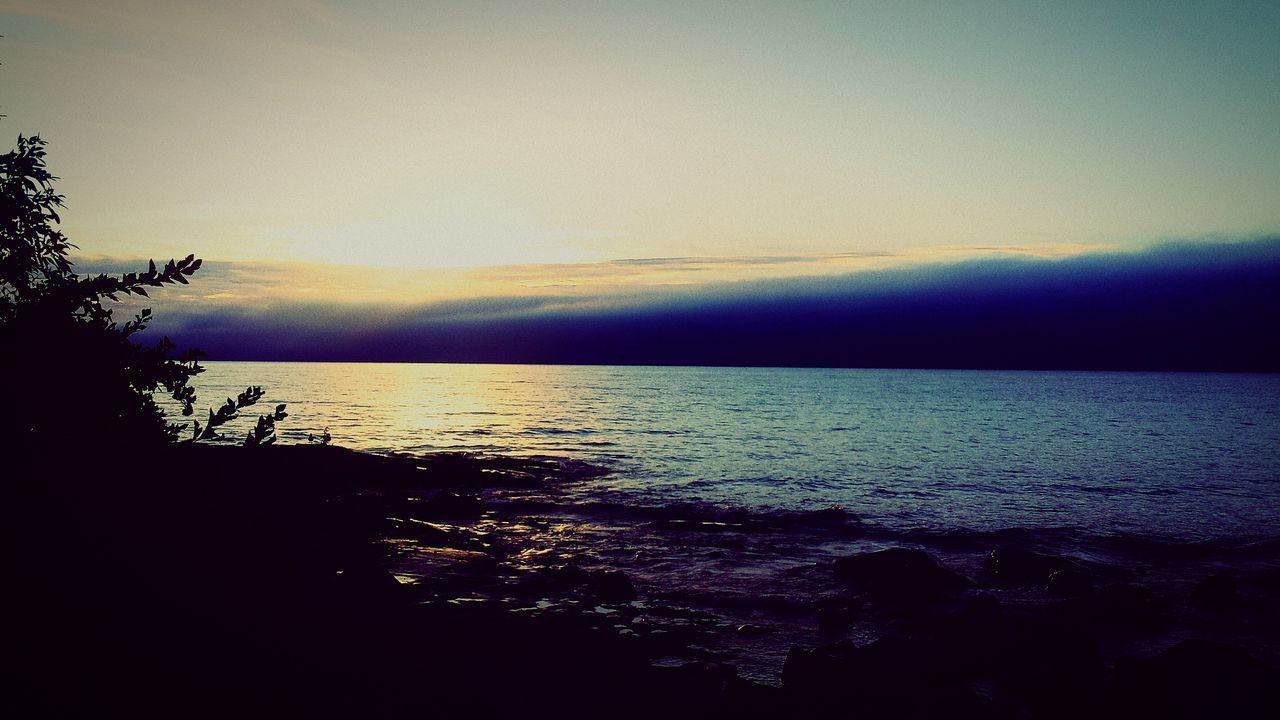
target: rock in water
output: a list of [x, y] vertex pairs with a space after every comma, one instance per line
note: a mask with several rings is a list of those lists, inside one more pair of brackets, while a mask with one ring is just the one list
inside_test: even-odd
[[828, 693], [833, 686], [843, 688], [848, 684], [850, 675], [857, 669], [854, 663], [856, 648], [851, 641], [845, 640], [840, 642], [811, 649], [795, 646], [791, 647], [785, 659], [781, 678], [783, 687], [789, 691], [803, 696], [818, 693]]
[[1164, 628], [1168, 621], [1168, 608], [1147, 586], [1133, 583], [1119, 583], [1105, 586], [1101, 588], [1098, 595], [1099, 609], [1103, 619], [1125, 629], [1152, 632]]
[[1079, 564], [1068, 559], [1017, 548], [998, 548], [989, 552], [983, 563], [983, 568], [1002, 582], [1032, 585], [1045, 583], [1053, 572], [1064, 570], [1072, 570], [1083, 571]]
[[635, 600], [637, 596], [635, 588], [627, 575], [621, 571], [608, 571], [592, 575], [592, 584], [594, 588], [596, 597], [602, 601], [610, 603], [623, 603]]
[[825, 633], [843, 632], [850, 627], [857, 616], [857, 606], [846, 600], [837, 600], [820, 606], [817, 613], [817, 622], [819, 631]]
[[905, 548], [893, 548], [885, 550], [862, 554], [836, 560], [832, 565], [835, 576], [874, 596], [896, 600], [929, 600], [949, 591], [973, 587], [973, 583], [966, 578], [939, 565], [934, 558], [922, 550]]
[[1049, 575], [1046, 587], [1046, 592], [1053, 597], [1064, 598], [1076, 597], [1087, 594], [1092, 590], [1092, 583], [1088, 575], [1080, 571], [1071, 569], [1058, 570]]
[[1228, 575], [1216, 574], [1201, 581], [1197, 584], [1192, 593], [1192, 600], [1200, 608], [1210, 610], [1222, 610], [1235, 605], [1238, 599], [1238, 592], [1236, 580]]
[[579, 597], [587, 597], [596, 601], [613, 604], [631, 602], [637, 598], [637, 593], [628, 576], [622, 571], [587, 570], [573, 564], [567, 564], [562, 566], [547, 568], [539, 573], [527, 584], [534, 591], [560, 597], [575, 595]]
[[482, 510], [482, 506], [478, 498], [473, 495], [457, 493], [449, 490], [441, 490], [425, 500], [419, 512], [421, 517], [428, 519], [445, 519], [477, 516]]

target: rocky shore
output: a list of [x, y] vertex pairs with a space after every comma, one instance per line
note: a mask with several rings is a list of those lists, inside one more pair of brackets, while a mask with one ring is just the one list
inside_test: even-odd
[[[1144, 549], [1142, 569], [1052, 551], [1015, 533], [903, 542], [901, 537], [879, 537], [842, 511], [762, 515], [702, 508], [607, 508], [573, 499], [603, 469], [556, 458], [378, 457], [322, 445], [259, 448], [176, 447], [129, 455], [67, 451], [54, 456], [16, 453], [7, 506], [13, 596], [6, 675], [15, 680], [8, 717], [219, 716], [445, 717], [449, 716], [993, 718], [1275, 716], [1280, 706], [1274, 649], [1280, 636], [1280, 549], [1274, 544]], [[861, 550], [821, 555], [786, 567], [773, 586], [752, 585], [753, 559], [766, 547], [799, 559], [817, 536], [827, 546]], [[710, 561], [733, 564], [732, 585], [706, 581]]]

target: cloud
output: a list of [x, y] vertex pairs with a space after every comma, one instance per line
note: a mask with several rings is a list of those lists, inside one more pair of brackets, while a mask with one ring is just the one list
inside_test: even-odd
[[[724, 285], [791, 278], [840, 276], [852, 273], [915, 266], [925, 263], [986, 257], [1067, 257], [1104, 248], [1074, 244], [1046, 244], [1037, 246], [957, 247], [921, 249], [896, 252], [856, 252], [811, 255], [636, 258], [583, 263], [525, 264], [473, 268], [411, 268], [283, 262], [206, 262], [197, 278], [199, 290], [177, 300], [191, 302], [213, 298], [256, 304], [324, 301], [339, 304], [362, 305], [370, 302], [408, 307], [451, 301], [473, 301], [477, 298], [543, 296], [562, 303], [577, 298], [574, 304], [614, 305], [631, 299]], [[82, 256], [76, 260], [78, 271], [85, 273], [121, 273], [145, 267], [148, 260]], [[181, 307], [169, 298], [160, 299], [168, 307]]]
[[1231, 370], [1280, 371], [1280, 351], [1272, 325], [1280, 313], [1280, 237], [1250, 241], [1165, 244], [1142, 252], [1077, 255], [1061, 259], [1002, 257], [815, 276], [705, 284], [667, 291], [594, 295], [550, 294], [455, 299], [414, 305], [295, 302], [189, 307], [158, 313], [155, 330], [226, 359], [749, 365]]

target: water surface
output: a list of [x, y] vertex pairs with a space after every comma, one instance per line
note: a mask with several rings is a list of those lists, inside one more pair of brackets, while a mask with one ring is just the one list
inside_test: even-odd
[[[674, 502], [704, 502], [760, 510], [810, 510], [839, 504], [857, 517], [891, 528], [992, 530], [1013, 527], [1072, 527], [1099, 534], [1130, 533], [1190, 539], [1280, 535], [1280, 375], [663, 367], [210, 362], [197, 384], [207, 405], [250, 384], [264, 384], [270, 401], [288, 403], [291, 416], [279, 427], [282, 442], [302, 442], [327, 428], [337, 444], [375, 452], [465, 451], [565, 455], [605, 464], [617, 472], [581, 491], [614, 502], [657, 505]], [[252, 419], [243, 418], [235, 431], [242, 434]]]

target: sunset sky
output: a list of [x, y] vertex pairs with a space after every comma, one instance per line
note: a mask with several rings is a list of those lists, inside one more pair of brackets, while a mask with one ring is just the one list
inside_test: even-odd
[[1064, 257], [1092, 250], [1136, 250], [1162, 241], [1258, 237], [1280, 231], [1280, 7], [1275, 3], [835, 3], [592, 3], [260, 2], [0, 0], [0, 126], [11, 135], [39, 133], [51, 142], [50, 163], [69, 202], [64, 227], [90, 268], [197, 253], [217, 269], [190, 300], [230, 302], [269, 299], [410, 303], [516, 294], [637, 292], [663, 287], [816, 275], [993, 256]]

